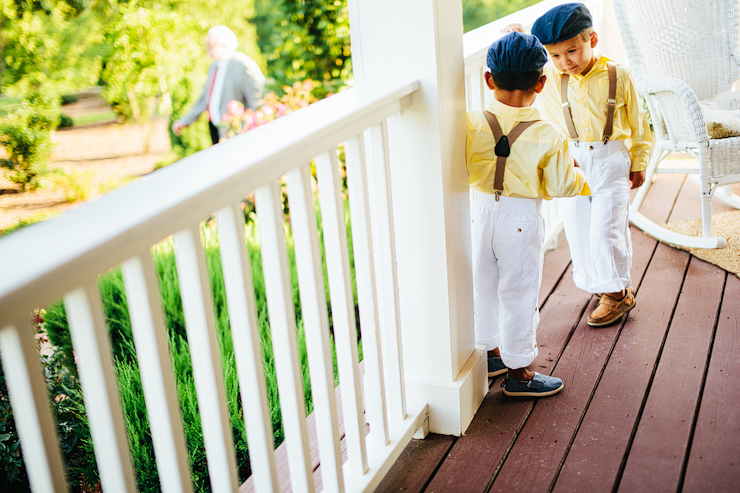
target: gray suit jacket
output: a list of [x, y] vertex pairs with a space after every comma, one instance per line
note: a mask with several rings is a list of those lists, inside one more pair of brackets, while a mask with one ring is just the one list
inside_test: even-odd
[[[241, 102], [245, 108], [256, 110], [260, 105], [265, 78], [256, 62], [243, 53], [235, 52], [228, 60], [219, 106], [221, 115], [226, 114], [228, 102], [235, 100]], [[208, 107], [208, 94], [216, 70], [216, 62], [212, 62], [209, 67], [207, 80], [201, 95], [187, 114], [178, 120], [185, 125], [191, 125]], [[223, 137], [227, 129], [220, 128]]]

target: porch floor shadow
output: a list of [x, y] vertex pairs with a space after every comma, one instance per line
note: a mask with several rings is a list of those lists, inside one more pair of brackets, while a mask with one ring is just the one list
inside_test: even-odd
[[[598, 300], [573, 286], [567, 243], [562, 235], [556, 249], [546, 253], [542, 288], [540, 292], [541, 318], [537, 336], [540, 354], [530, 369], [562, 378], [565, 386], [561, 393], [544, 399], [506, 397], [499, 386], [503, 378], [489, 379], [490, 390], [463, 437], [430, 434], [425, 440], [412, 440], [379, 487], [379, 492], [479, 492], [496, 491], [555, 492], [660, 491], [736, 491], [740, 482], [740, 370], [740, 279], [683, 251], [660, 243], [632, 226], [633, 262], [631, 273], [637, 304], [628, 317], [609, 327], [590, 328], [585, 321]], [[700, 210], [698, 188], [684, 175], [661, 175], [652, 186], [641, 211], [657, 223], [699, 218]], [[715, 200], [714, 213], [732, 210]]]

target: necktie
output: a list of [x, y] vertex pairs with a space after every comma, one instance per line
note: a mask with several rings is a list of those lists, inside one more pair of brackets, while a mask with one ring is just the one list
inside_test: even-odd
[[209, 119], [210, 117], [210, 113], [209, 109], [210, 109], [211, 98], [214, 88], [218, 71], [217, 65], [214, 69], [213, 75], [208, 93], [207, 98], [207, 111], [209, 114]]

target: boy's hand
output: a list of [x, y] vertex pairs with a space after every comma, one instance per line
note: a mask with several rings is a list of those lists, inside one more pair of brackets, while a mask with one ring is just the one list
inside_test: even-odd
[[630, 172], [629, 177], [631, 184], [631, 189], [639, 188], [644, 182], [645, 178], [645, 171], [640, 171]]
[[512, 32], [515, 31], [520, 33], [524, 33], [523, 27], [521, 24], [513, 23], [515, 24], [510, 24], [501, 30], [501, 32], [506, 33]]

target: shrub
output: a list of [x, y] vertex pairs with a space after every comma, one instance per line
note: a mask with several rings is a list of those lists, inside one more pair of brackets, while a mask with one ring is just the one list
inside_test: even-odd
[[69, 172], [60, 168], [50, 171], [52, 185], [54, 189], [61, 189], [63, 193], [66, 202], [72, 203], [88, 199], [93, 193], [93, 188], [92, 181], [93, 177], [91, 173], [73, 171]]
[[168, 128], [172, 151], [180, 159], [211, 146], [211, 141], [208, 126], [208, 119], [203, 115], [195, 122], [182, 130], [180, 135], [175, 135], [171, 128], [175, 121], [185, 115], [197, 100], [202, 91], [202, 81], [193, 74], [188, 74], [179, 81], [172, 89], [172, 110], [169, 121]]
[[23, 491], [29, 491], [27, 484], [28, 482], [23, 464], [20, 447], [20, 444], [13, 420], [4, 377], [2, 370], [0, 368], [0, 474], [5, 478], [0, 483], [0, 492]]
[[78, 102], [79, 98], [76, 94], [64, 94], [60, 96], [60, 102], [61, 106], [63, 106]]
[[4, 122], [0, 124], [0, 144], [6, 148], [9, 158], [0, 160], [0, 166], [7, 168], [8, 179], [22, 186], [22, 190], [32, 190], [37, 188], [41, 185], [40, 178], [48, 172], [47, 167], [53, 146], [51, 139], [51, 133], [56, 127], [59, 121], [58, 98], [36, 92], [23, 99], [20, 107], [8, 116]]
[[73, 118], [63, 113], [61, 113], [59, 118], [59, 122], [57, 128], [69, 128], [73, 126], [74, 126], [74, 122]]

